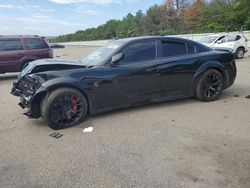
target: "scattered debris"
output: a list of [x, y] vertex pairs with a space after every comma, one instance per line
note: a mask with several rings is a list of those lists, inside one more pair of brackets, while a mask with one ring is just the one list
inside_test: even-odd
[[60, 58], [60, 56], [56, 56], [56, 58]]
[[172, 122], [175, 122], [174, 118], [173, 120], [172, 118]]
[[250, 99], [250, 95], [249, 95], [244, 98]]
[[93, 127], [87, 127], [89, 128], [84, 128], [83, 132], [86, 133], [91, 133], [93, 131]]
[[58, 132], [56, 132], [49, 135], [49, 136], [53, 137], [57, 139], [58, 139], [64, 135]]
[[239, 95], [235, 95], [232, 97], [239, 97]]

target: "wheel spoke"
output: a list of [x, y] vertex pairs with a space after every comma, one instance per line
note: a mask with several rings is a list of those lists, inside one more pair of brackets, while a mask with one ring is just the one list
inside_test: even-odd
[[216, 97], [220, 91], [222, 86], [222, 81], [220, 77], [221, 76], [216, 73], [210, 73], [212, 74], [208, 74], [204, 81], [204, 83], [203, 87], [202, 92], [205, 97], [209, 99], [210, 98]]
[[208, 88], [214, 92], [217, 90], [211, 86]]
[[69, 125], [73, 124], [78, 121], [81, 117], [84, 111], [84, 107], [83, 103], [80, 99], [80, 98], [74, 95], [68, 94], [67, 94], [57, 98], [52, 104], [50, 110], [51, 121], [57, 124], [64, 125]]

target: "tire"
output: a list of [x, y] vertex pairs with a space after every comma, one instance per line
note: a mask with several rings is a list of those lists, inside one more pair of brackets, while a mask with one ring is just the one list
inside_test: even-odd
[[223, 88], [223, 77], [220, 72], [216, 71], [218, 70], [210, 69], [203, 74], [198, 82], [196, 89], [195, 96], [198, 99], [202, 101], [209, 102], [218, 99], [222, 92]]
[[244, 56], [245, 51], [244, 48], [240, 47], [236, 50], [235, 57], [238, 59], [242, 59]]
[[87, 114], [88, 110], [87, 100], [86, 99], [84, 95], [80, 92], [79, 91], [72, 88], [60, 88], [51, 92], [48, 97], [45, 97], [41, 102], [40, 107], [41, 115], [43, 119], [49, 127], [55, 130], [63, 129], [71, 127], [79, 124], [83, 122]]

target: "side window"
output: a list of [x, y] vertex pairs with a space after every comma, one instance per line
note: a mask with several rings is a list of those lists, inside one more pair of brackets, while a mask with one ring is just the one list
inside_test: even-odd
[[211, 49], [206, 46], [205, 46], [201, 44], [196, 44], [196, 47], [197, 53], [201, 53], [210, 51]]
[[149, 42], [140, 42], [133, 44], [132, 44], [126, 48], [123, 52], [125, 55], [124, 60], [123, 58], [122, 63], [128, 63], [144, 61], [156, 60], [156, 43], [155, 41], [151, 41]]
[[38, 38], [26, 38], [28, 39], [24, 39], [25, 45], [27, 49], [40, 49], [47, 48], [47, 47], [46, 43], [42, 40]]
[[187, 54], [187, 50], [186, 46], [184, 42], [165, 41], [160, 42], [162, 43], [162, 57], [160, 58], [170, 57], [172, 56], [183, 55]]
[[189, 43], [187, 43], [188, 54], [195, 54], [196, 53], [196, 49], [194, 45]]
[[236, 37], [236, 35], [228, 35], [227, 38], [227, 42], [233, 42], [237, 40]]
[[216, 42], [219, 42], [217, 41], [221, 40], [223, 44], [224, 43], [226, 42], [226, 37], [224, 36], [222, 36], [218, 38]]
[[236, 36], [236, 41], [240, 40], [241, 38], [241, 36], [239, 35]]
[[14, 40], [0, 40], [0, 51], [8, 51], [21, 50], [23, 49], [22, 45], [21, 40], [15, 39], [16, 40], [12, 39]]

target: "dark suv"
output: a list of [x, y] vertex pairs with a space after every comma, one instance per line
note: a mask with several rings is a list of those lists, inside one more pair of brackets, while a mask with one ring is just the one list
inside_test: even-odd
[[53, 52], [52, 50], [47, 43], [45, 39], [45, 37], [40, 37], [36, 35], [34, 36], [0, 36], [0, 73], [11, 72], [18, 72], [25, 68], [28, 64], [30, 62], [37, 59], [49, 58], [53, 58]]

